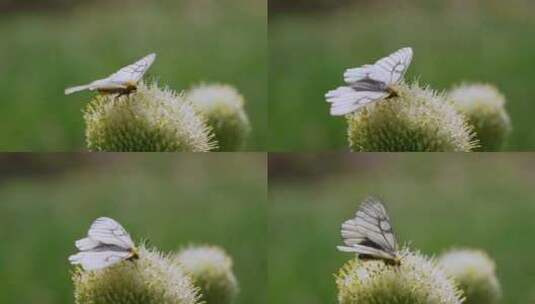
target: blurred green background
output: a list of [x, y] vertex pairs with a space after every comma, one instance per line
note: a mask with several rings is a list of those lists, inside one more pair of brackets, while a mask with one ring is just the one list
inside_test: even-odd
[[206, 155], [190, 154], [70, 154], [0, 154], [0, 256], [0, 303], [74, 303], [70, 272], [73, 268], [67, 261], [68, 256], [76, 252], [74, 241], [85, 236], [92, 221], [99, 216], [109, 216], [119, 221], [130, 233], [136, 242], [145, 239], [152, 245], [168, 253], [192, 243], [203, 243], [221, 245], [233, 258], [235, 271], [241, 290], [236, 303], [266, 303], [267, 260], [266, 212], [267, 180], [264, 154], [250, 153]]
[[535, 88], [533, 84], [535, 60], [535, 40], [533, 36], [535, 2], [530, 0], [503, 1], [499, 0], [378, 0], [326, 0], [296, 1], [269, 0], [269, 27], [270, 61], [269, 94], [270, 150], [281, 151], [304, 151], [347, 150], [346, 123], [343, 117], [331, 117], [324, 95], [327, 91], [343, 84], [344, 69], [370, 63], [404, 46], [413, 46], [414, 58], [406, 76], [407, 80], [419, 79], [420, 83], [442, 91], [462, 82], [482, 82], [494, 84], [507, 97], [506, 107], [512, 119], [513, 131], [504, 149], [516, 151], [535, 149], [535, 135], [532, 124], [535, 107]]
[[336, 245], [342, 244], [339, 229], [342, 222], [352, 217], [363, 199], [369, 195], [379, 196], [384, 200], [400, 245], [410, 242], [410, 248], [421, 250], [426, 255], [437, 255], [453, 247], [479, 248], [490, 254], [497, 264], [497, 275], [502, 285], [504, 304], [535, 302], [535, 265], [532, 260], [535, 247], [533, 240], [535, 205], [533, 182], [535, 178], [535, 154], [498, 153], [476, 154], [409, 154], [327, 153], [294, 155], [282, 154], [269, 155], [269, 194], [270, 198], [269, 219], [269, 268], [268, 291], [271, 303], [336, 303], [337, 292], [333, 274], [354, 255], [336, 251]]
[[0, 101], [0, 151], [85, 151], [84, 123], [81, 111], [91, 98], [92, 93], [85, 92], [70, 96], [63, 95], [64, 87], [85, 83], [105, 77], [151, 52], [156, 52], [158, 57], [148, 74], [149, 78], [157, 79], [160, 84], [181, 91], [201, 82], [219, 82], [234, 85], [245, 97], [247, 110], [253, 129], [245, 150], [264, 151], [267, 139], [267, 12], [265, 0], [149, 0], [121, 0], [117, 1], [87, 0], [70, 1], [64, 0], [0, 0]]

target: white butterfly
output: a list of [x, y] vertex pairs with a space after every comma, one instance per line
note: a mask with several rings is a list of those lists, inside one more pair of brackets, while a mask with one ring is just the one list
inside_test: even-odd
[[411, 62], [413, 54], [412, 48], [408, 47], [399, 50], [377, 61], [372, 65], [367, 65], [357, 68], [347, 69], [344, 74], [344, 79], [348, 86], [343, 86], [329, 92], [325, 95], [327, 102], [331, 103], [330, 114], [334, 116], [345, 115], [355, 111], [366, 105], [384, 98], [392, 97], [397, 95], [393, 87], [401, 81]]
[[128, 94], [136, 90], [138, 82], [150, 67], [156, 58], [156, 53], [151, 53], [138, 61], [121, 69], [115, 73], [106, 78], [94, 81], [86, 85], [76, 86], [65, 89], [65, 94], [67, 95], [84, 90], [97, 91], [102, 94], [111, 94], [118, 93], [121, 95]]
[[139, 258], [135, 246], [131, 238], [124, 228], [117, 222], [110, 218], [104, 217], [100, 217], [93, 222], [88, 232], [88, 237], [79, 240], [75, 242], [75, 246], [81, 251], [69, 257], [69, 261], [74, 265], [79, 264], [86, 270], [95, 270], [104, 268], [125, 260], [131, 260]]
[[381, 202], [373, 197], [368, 197], [361, 205], [356, 213], [355, 218], [345, 221], [341, 227], [341, 235], [346, 246], [337, 246], [338, 250], [345, 252], [352, 252], [357, 253], [360, 259], [379, 259], [383, 260], [388, 264], [399, 265], [400, 261], [399, 255], [397, 254], [398, 248], [397, 242], [394, 236], [390, 221], [385, 209]]

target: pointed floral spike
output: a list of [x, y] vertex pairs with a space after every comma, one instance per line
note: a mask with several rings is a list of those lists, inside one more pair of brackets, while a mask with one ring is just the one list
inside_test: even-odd
[[201, 289], [201, 299], [208, 304], [228, 304], [233, 303], [238, 292], [238, 283], [232, 270], [232, 258], [226, 254], [224, 250], [216, 246], [191, 246], [180, 251], [176, 256], [176, 261], [193, 279], [195, 285]]
[[479, 151], [500, 151], [512, 129], [510, 119], [505, 107], [505, 98], [494, 86], [485, 84], [464, 84], [453, 89], [449, 94], [450, 99], [454, 102], [455, 107], [463, 114], [467, 117], [469, 123], [473, 128], [476, 135], [480, 142]]
[[206, 85], [203, 84], [193, 88], [187, 93], [187, 97], [194, 105], [199, 112], [206, 118], [208, 125], [212, 128], [219, 147], [219, 151], [235, 151], [242, 148], [250, 132], [251, 128], [248, 117], [244, 108], [244, 99], [240, 93], [233, 87], [229, 85], [216, 84]]
[[89, 149], [93, 151], [137, 151], [160, 152], [164, 151], [195, 152], [205, 152], [216, 148], [211, 130], [205, 123], [204, 119], [196, 112], [190, 102], [168, 88], [161, 89], [155, 83], [148, 85], [140, 83], [136, 92], [126, 96], [109, 95], [97, 96], [89, 103], [85, 110], [84, 116], [86, 123], [86, 140]]
[[200, 304], [198, 290], [194, 286], [189, 276], [169, 258], [154, 250], [149, 250], [142, 246], [139, 251], [139, 259], [131, 261], [125, 261], [102, 270], [94, 271], [85, 271], [79, 268], [73, 273], [73, 278], [76, 304], [196, 304]]
[[444, 270], [448, 274], [455, 280], [462, 290], [466, 299], [465, 304], [494, 304], [499, 302], [501, 298], [501, 289], [495, 271], [495, 265], [493, 260], [483, 251], [470, 249], [461, 249], [459, 250], [450, 250], [439, 257], [439, 264]]
[[336, 277], [336, 282], [338, 289], [338, 303], [343, 304], [375, 304], [379, 303], [400, 304], [412, 303], [417, 304], [462, 304], [461, 292], [436, 263], [432, 260], [417, 253], [403, 249], [401, 253], [402, 258], [400, 266], [387, 265], [383, 261], [373, 260], [365, 261], [355, 258], [346, 263], [339, 271]]
[[429, 88], [422, 88], [416, 83], [409, 85], [402, 83], [394, 88], [397, 96], [372, 104], [353, 114], [347, 115], [349, 148], [353, 151], [388, 151], [399, 152], [410, 151], [427, 152], [470, 151], [478, 145], [472, 130], [464, 118], [443, 95], [438, 94]]

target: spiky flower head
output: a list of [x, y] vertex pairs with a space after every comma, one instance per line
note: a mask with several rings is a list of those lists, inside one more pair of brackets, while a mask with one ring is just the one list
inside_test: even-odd
[[336, 277], [336, 282], [338, 289], [338, 301], [342, 304], [375, 304], [379, 303], [400, 304], [458, 304], [462, 303], [461, 292], [456, 287], [454, 283], [437, 265], [435, 261], [424, 256], [417, 252], [411, 252], [405, 248], [400, 253], [402, 258], [400, 266], [390, 265], [378, 260], [370, 260], [364, 261], [357, 258], [348, 261], [339, 271]]
[[203, 152], [208, 151], [214, 148], [211, 131], [201, 116], [197, 114], [192, 105], [182, 97], [168, 88], [161, 89], [154, 83], [147, 85], [140, 83], [136, 91], [127, 96], [105, 95], [97, 95], [87, 106], [84, 112], [84, 118], [86, 122], [86, 140], [89, 149], [95, 151], [170, 151]]
[[208, 304], [228, 304], [233, 302], [237, 295], [239, 289], [237, 280], [232, 270], [232, 259], [225, 252], [222, 248], [215, 246], [190, 246], [180, 251], [176, 256], [176, 261], [193, 279], [195, 285], [201, 289], [201, 299]]
[[463, 116], [459, 114], [443, 94], [439, 94], [428, 88], [422, 88], [416, 83], [409, 85], [403, 83], [394, 88], [398, 96], [378, 101], [355, 113], [347, 115], [349, 148], [354, 151], [470, 151], [475, 147], [474, 136]]
[[463, 291], [464, 295], [466, 299], [465, 304], [489, 304], [498, 303], [501, 297], [501, 289], [495, 271], [495, 265], [492, 259], [483, 251], [470, 249], [461, 249], [459, 250], [450, 250], [439, 257], [439, 263], [446, 273], [454, 279]]
[[238, 150], [243, 146], [251, 128], [248, 117], [244, 109], [244, 98], [235, 88], [229, 85], [217, 84], [212, 84], [208, 85], [202, 84], [188, 91], [187, 97], [207, 120], [208, 125], [213, 129], [220, 151], [234, 151]]
[[193, 284], [189, 276], [170, 258], [154, 250], [150, 250], [142, 246], [139, 250], [139, 259], [131, 261], [123, 261], [117, 264], [101, 270], [88, 271], [78, 268], [74, 271], [73, 276], [75, 291], [75, 304], [82, 304], [192, 304], [199, 303], [198, 289]]
[[453, 89], [449, 95], [458, 110], [465, 115], [472, 126], [480, 143], [480, 151], [496, 151], [501, 149], [506, 139], [512, 128], [509, 116], [505, 108], [505, 97], [500, 93], [496, 87], [486, 84], [463, 84]]

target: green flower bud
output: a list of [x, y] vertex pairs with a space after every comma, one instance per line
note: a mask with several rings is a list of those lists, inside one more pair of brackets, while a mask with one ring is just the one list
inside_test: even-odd
[[201, 299], [207, 304], [228, 304], [233, 302], [236, 297], [239, 290], [238, 283], [232, 270], [232, 259], [220, 248], [216, 246], [191, 246], [180, 251], [176, 256], [176, 261], [193, 279], [195, 285], [201, 289]]
[[251, 127], [246, 113], [244, 109], [244, 99], [234, 87], [227, 85], [214, 84], [212, 85], [200, 85], [192, 89], [187, 93], [187, 97], [195, 106], [198, 110], [206, 119], [209, 126], [213, 129], [220, 151], [236, 151], [243, 147], [244, 143], [250, 132]]
[[402, 258], [400, 266], [388, 265], [379, 260], [369, 260], [365, 261], [355, 258], [346, 263], [339, 271], [336, 278], [336, 282], [338, 289], [338, 300], [340, 304], [376, 304], [380, 303], [397, 304], [458, 304], [462, 303], [461, 292], [434, 261], [414, 252], [405, 249], [400, 252]]
[[446, 273], [454, 279], [463, 291], [464, 295], [466, 299], [465, 304], [489, 304], [498, 303], [501, 297], [501, 289], [495, 273], [495, 265], [491, 258], [484, 252], [477, 250], [464, 249], [462, 250], [452, 250], [442, 255], [439, 259], [439, 263]]
[[193, 304], [198, 303], [199, 295], [190, 278], [172, 259], [154, 250], [149, 250], [142, 246], [139, 250], [139, 259], [130, 261], [126, 260], [104, 269], [95, 271], [85, 271], [78, 267], [74, 272], [73, 277], [75, 292], [75, 304]]
[[409, 85], [403, 83], [395, 88], [398, 95], [372, 104], [357, 112], [347, 115], [349, 148], [354, 151], [471, 151], [476, 145], [471, 129], [464, 119], [446, 99], [429, 88], [421, 89], [417, 83]]
[[452, 90], [449, 95], [458, 110], [467, 117], [469, 123], [473, 128], [480, 143], [480, 151], [496, 151], [502, 148], [507, 137], [512, 130], [510, 119], [505, 108], [505, 98], [493, 85], [477, 84], [465, 85], [467, 84], [456, 87]]
[[141, 82], [138, 86], [137, 91], [127, 96], [105, 95], [98, 95], [87, 105], [84, 115], [86, 123], [86, 139], [89, 150], [97, 151], [171, 151], [204, 152], [215, 148], [210, 130], [201, 117], [195, 111], [191, 104], [168, 88], [160, 89], [156, 83], [147, 86]]

